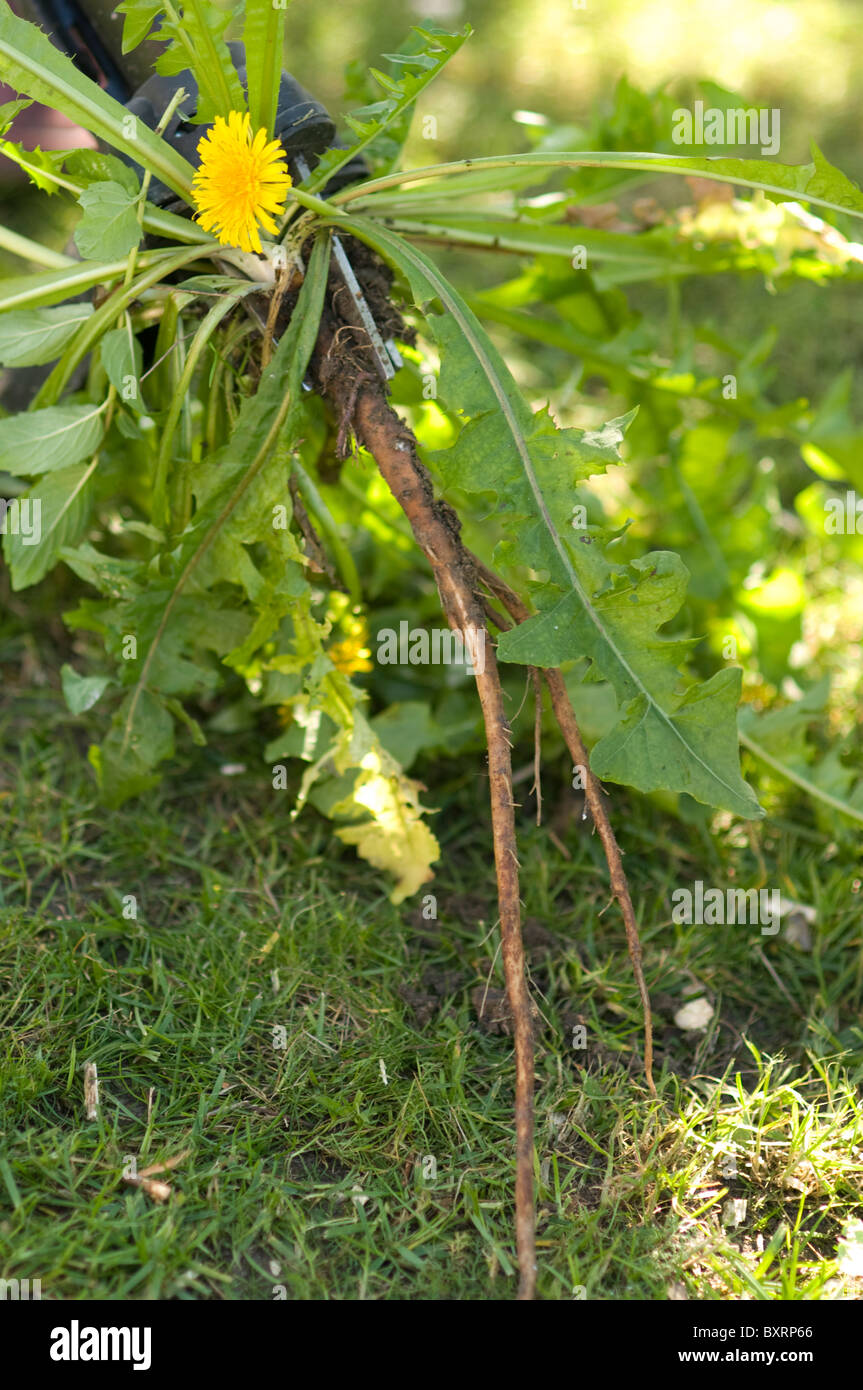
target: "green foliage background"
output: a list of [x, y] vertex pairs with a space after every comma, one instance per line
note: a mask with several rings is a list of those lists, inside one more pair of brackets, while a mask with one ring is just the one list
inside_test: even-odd
[[[749, 716], [743, 744], [814, 795], [822, 815], [848, 807], [842, 826], [863, 816], [863, 785], [843, 755], [857, 720], [849, 666], [803, 618], [836, 593], [823, 563], [826, 550], [842, 574], [859, 538], [823, 545], [824, 480], [852, 487], [860, 474], [850, 372], [815, 380], [806, 395], [792, 396], [770, 360], [781, 326], [761, 314], [793, 286], [813, 300], [841, 280], [854, 293], [862, 276], [855, 221], [834, 208], [861, 209], [860, 193], [813, 146], [809, 171], [731, 160], [712, 169], [831, 199], [839, 235], [756, 194], [732, 203], [728, 189], [656, 179], [650, 167], [561, 168], [543, 199], [529, 197], [549, 176], [545, 170], [484, 171], [430, 194], [396, 187], [367, 203], [372, 215], [344, 224], [396, 266], [406, 308], [440, 302], [446, 313], [421, 318], [423, 338], [394, 387], [446, 491], [459, 507], [476, 549], [532, 582], [539, 617], [499, 643], [503, 661], [571, 666], [574, 694], [600, 776], [648, 791], [681, 794], [680, 814], [693, 814], [688, 797], [752, 818], [759, 807], [737, 773], [734, 716], [742, 674]], [[65, 621], [99, 636], [116, 659], [130, 630], [145, 643], [140, 676], [120, 660], [118, 681], [129, 693], [114, 710], [112, 734], [89, 757], [111, 802], [152, 787], [155, 767], [173, 754], [176, 720], [199, 742], [257, 717], [241, 685], [213, 703], [227, 666], [266, 704], [284, 702], [290, 727], [265, 748], [267, 761], [298, 753], [310, 764], [299, 791], [302, 805], [326, 765], [337, 777], [312, 797], [336, 817], [346, 811], [344, 774], [370, 756], [403, 766], [447, 743], [446, 726], [470, 724], [468, 676], [429, 703], [425, 678], [400, 671], [400, 692], [378, 666], [365, 681], [338, 682], [364, 668], [333, 653], [386, 625], [396, 594], [415, 584], [415, 621], [428, 621], [435, 598], [421, 567], [407, 552], [365, 586], [368, 620], [333, 596], [317, 618], [288, 536], [279, 547], [253, 517], [268, 499], [249, 485], [276, 427], [265, 390], [243, 400], [237, 444], [228, 445], [237, 405], [207, 398], [198, 357], [228, 340], [220, 322], [250, 287], [200, 275], [156, 308], [160, 325], [150, 398], [117, 413], [116, 428], [98, 445], [126, 373], [140, 371], [139, 317], [113, 321], [117, 306], [107, 303], [67, 342], [66, 318], [58, 326], [57, 363], [35, 400], [42, 413], [0, 422], [8, 472], [32, 474], [33, 429], [53, 440], [39, 462], [51, 545], [37, 555], [6, 537], [15, 589], [33, 585], [59, 555], [103, 600], [84, 599]], [[670, 138], [674, 105], [689, 95], [720, 106], [781, 101], [764, 91], [736, 94], [707, 79], [670, 94], [667, 81], [643, 92], [625, 77], [590, 112], [555, 118], [553, 90], [534, 110], [509, 108], [509, 140], [542, 156], [568, 149], [676, 151]], [[114, 158], [80, 153], [61, 166], [84, 211], [74, 235], [82, 255], [130, 261], [126, 304], [196, 250], [147, 253], [135, 267], [138, 224], [190, 239], [182, 224], [137, 204], [137, 184]], [[324, 417], [307, 401], [292, 428], [306, 443], [279, 436], [321, 507], [352, 599], [358, 599], [356, 558], [344, 546], [356, 499], [384, 514], [404, 540], [404, 523], [371, 474], [349, 463], [338, 483], [327, 477]], [[418, 94], [412, 138], [426, 161], [445, 159], [456, 122], [446, 102], [453, 61], [440, 87], [423, 88], [437, 60], [418, 58], [417, 77], [390, 55], [393, 74]], [[410, 128], [402, 118], [385, 133], [347, 116], [378, 172], [387, 172]], [[204, 112], [239, 101], [225, 48], [202, 63]], [[108, 541], [113, 501], [119, 527], [164, 549], [158, 562], [132, 540], [95, 551], [83, 536], [94, 503]], [[86, 670], [64, 665], [64, 689], [73, 709], [89, 708], [107, 687]], [[845, 678], [831, 707], [838, 736], [826, 753], [803, 737], [827, 708], [834, 676]], [[121, 149], [116, 108], [84, 96], [78, 110]], [[767, 750], [751, 713], [797, 699], [795, 721], [764, 726], [777, 745]], [[426, 256], [390, 233], [466, 247], [443, 256], [452, 286]], [[60, 404], [77, 362], [101, 339], [82, 400]], [[156, 168], [178, 189], [188, 184], [188, 168], [149, 136]], [[363, 105], [381, 94], [352, 59], [345, 97]], [[513, 59], [510, 101], [537, 76], [528, 51]], [[428, 400], [430, 330], [441, 356], [440, 399]], [[195, 18], [191, 41], [208, 55], [222, 22], [200, 29]], [[195, 297], [228, 294], [197, 327]], [[772, 9], [765, 26], [796, 36], [796, 20]], [[683, 689], [677, 668], [690, 657], [704, 683]], [[49, 190], [61, 164], [46, 155], [36, 179]], [[28, 321], [28, 340], [38, 344], [52, 309]], [[359, 713], [358, 698], [387, 723], [381, 736]], [[574, 497], [584, 515], [576, 545], [568, 531]], [[142, 486], [151, 488], [146, 520], [132, 519]], [[218, 587], [224, 580], [244, 590], [245, 612]], [[348, 543], [369, 560], [362, 519]], [[417, 794], [404, 782], [400, 795], [413, 823]], [[339, 160], [333, 155], [310, 182], [315, 192]], [[173, 73], [185, 50], [180, 46], [159, 63]], [[266, 385], [275, 403], [286, 366]], [[573, 270], [571, 242], [590, 268]], [[12, 341], [4, 360], [27, 365]], [[194, 423], [189, 388], [203, 395]], [[498, 346], [487, 338], [475, 315], [491, 324]], [[577, 48], [587, 33], [563, 28]], [[160, 433], [152, 460], [151, 414]], [[796, 113], [780, 108], [785, 132]], [[592, 18], [577, 8], [569, 24]], [[490, 209], [470, 200], [490, 193]], [[748, 313], [734, 301], [744, 287]]]
[[[563, 428], [591, 431], [640, 407], [621, 446], [624, 457], [584, 490], [589, 525], [620, 532], [613, 554], [635, 564], [653, 547], [679, 552], [692, 577], [673, 635], [707, 637], [689, 655], [701, 681], [725, 665], [724, 638], [736, 636], [743, 673], [742, 733], [773, 760], [743, 758], [770, 817], [761, 835], [682, 796], [613, 794], [642, 927], [663, 1070], [660, 1105], [650, 1115], [628, 1069], [640, 1023], [622, 935], [611, 919], [597, 840], [574, 822], [568, 760], [549, 728], [545, 738], [546, 824], [536, 830], [529, 801], [520, 811], [524, 899], [551, 929], [530, 959], [549, 1019], [539, 1060], [541, 1286], [545, 1297], [666, 1297], [673, 1278], [699, 1297], [836, 1297], [860, 1287], [846, 1248], [861, 1208], [859, 826], [826, 798], [860, 801], [861, 538], [824, 535], [823, 497], [860, 482], [860, 413], [849, 368], [861, 355], [859, 268], [837, 266], [797, 228], [758, 203], [748, 232], [704, 245], [637, 230], [625, 261], [612, 259], [614, 231], [571, 228], [595, 255], [597, 274], [575, 294], [566, 260], [434, 250], [539, 413], [548, 402]], [[280, 722], [295, 672], [272, 671], [255, 701], [235, 672], [225, 694], [198, 700], [206, 748], [189, 714], [164, 785], [106, 818], [81, 756], [104, 733], [97, 645], [58, 616], [95, 603], [91, 579], [121, 580], [123, 569], [85, 555], [21, 594], [3, 590], [4, 736], [18, 769], [3, 780], [3, 969], [22, 1012], [2, 1060], [16, 1131], [2, 1165], [6, 1273], [30, 1274], [28, 1250], [65, 1290], [189, 1297], [268, 1297], [274, 1255], [294, 1297], [497, 1296], [510, 1273], [508, 1039], [479, 1032], [467, 990], [502, 983], [483, 932], [494, 929], [481, 742], [470, 680], [432, 669], [357, 671], [374, 737], [429, 787], [446, 858], [437, 883], [443, 923], [430, 926], [383, 900], [381, 876], [335, 846], [330, 825], [289, 818], [270, 790], [267, 760], [298, 754], [303, 738]], [[479, 3], [430, 16], [452, 28], [469, 18], [477, 32], [419, 109], [439, 119], [436, 145], [413, 128], [408, 163], [527, 147], [542, 128], [511, 121], [516, 108], [577, 128], [562, 145], [660, 149], [662, 101], [616, 85], [624, 70], [640, 88], [670, 81], [674, 106], [707, 78], [782, 111], [784, 161], [807, 161], [809, 137], [851, 178], [862, 179], [856, 6], [818, 3], [663, 6], [663, 24], [641, 18], [652, 7], [588, 2], [587, 8]], [[371, 628], [440, 621], [435, 589], [368, 460], [316, 479], [363, 583]], [[334, 12], [298, 3], [288, 14], [287, 65], [337, 112], [360, 101], [362, 70], [403, 41], [407, 14], [358, 2]], [[772, 882], [816, 911], [811, 945], [669, 925], [669, 891], [698, 874], [717, 882]], [[119, 1154], [181, 1152], [190, 1142], [194, 1155], [167, 1215], [121, 1185]], [[61, 250], [77, 214], [66, 200], [17, 191], [5, 199], [4, 222]], [[672, 216], [694, 197], [680, 180], [615, 185], [591, 170], [572, 178], [588, 203], [616, 200], [624, 224], [645, 192]], [[425, 343], [398, 388], [430, 459], [442, 459], [455, 434], [453, 419], [422, 395]], [[76, 1065], [86, 1053], [109, 1075], [106, 1128], [81, 1130]], [[492, 499], [470, 497], [456, 474], [447, 480], [476, 548], [502, 539]], [[749, 1222], [737, 1233], [719, 1222], [720, 1160], [745, 1153], [735, 1193], [750, 1200]], [[610, 687], [578, 684], [579, 668], [568, 673], [591, 742], [607, 733]], [[442, 1189], [411, 1191], [392, 1155], [446, 1154]], [[694, 984], [717, 1002], [710, 1030], [694, 1037], [671, 1023]], [[186, 617], [211, 655], [233, 636], [223, 610], [206, 622], [200, 608]], [[516, 766], [530, 774], [532, 710], [516, 718]], [[139, 924], [120, 915], [144, 863], [148, 874]], [[327, 435], [319, 414], [302, 457], [310, 478]], [[269, 1029], [286, 1019], [293, 1039], [286, 1066], [269, 1045]], [[587, 1017], [592, 1051], [574, 1062], [567, 1030]], [[331, 606], [334, 637], [353, 640], [347, 595]], [[113, 338], [99, 368], [121, 380], [125, 345]], [[738, 403], [719, 404], [724, 372], [739, 376]], [[521, 668], [506, 674], [513, 710], [525, 694]], [[358, 59], [346, 103], [341, 72], [347, 52]], [[344, 789], [335, 777], [318, 804], [330, 812]], [[372, 1205], [346, 1220], [359, 1181]], [[124, 486], [121, 458], [106, 470], [106, 488]], [[260, 1089], [235, 1101], [235, 1077]], [[285, 1135], [310, 1170], [285, 1159]], [[769, 1060], [784, 1051], [806, 1074]], [[229, 781], [223, 763], [248, 767]]]

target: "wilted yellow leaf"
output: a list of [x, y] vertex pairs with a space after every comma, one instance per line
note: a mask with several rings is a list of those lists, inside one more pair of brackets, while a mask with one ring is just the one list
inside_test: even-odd
[[397, 881], [390, 898], [397, 905], [433, 877], [430, 865], [440, 857], [438, 841], [422, 820], [423, 810], [419, 803], [420, 784], [397, 772], [383, 772], [380, 758], [372, 752], [363, 761], [363, 767], [354, 789], [351, 809], [365, 808], [373, 818], [364, 822], [339, 828], [336, 833], [344, 842], [355, 846], [358, 853], [376, 867], [393, 875]]

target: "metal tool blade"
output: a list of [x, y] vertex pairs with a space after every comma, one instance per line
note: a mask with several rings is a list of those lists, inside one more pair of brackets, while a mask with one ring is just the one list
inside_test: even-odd
[[[344, 282], [354, 311], [368, 336], [375, 356], [375, 364], [383, 380], [390, 380], [402, 364], [402, 360], [392, 340], [385, 344], [369, 307], [339, 236], [333, 233], [332, 239], [333, 257]], [[302, 181], [309, 176], [310, 170], [303, 156], [294, 156], [293, 163]]]

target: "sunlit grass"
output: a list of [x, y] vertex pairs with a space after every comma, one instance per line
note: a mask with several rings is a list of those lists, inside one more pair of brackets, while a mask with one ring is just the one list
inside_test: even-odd
[[[332, 840], [330, 828], [306, 811], [296, 827], [262, 787], [243, 737], [221, 738], [215, 758], [249, 764], [248, 774], [227, 778], [191, 747], [179, 772], [157, 795], [105, 817], [75, 747], [85, 728], [59, 713], [59, 695], [19, 694], [17, 723], [3, 732], [19, 749], [18, 769], [0, 785], [4, 813], [0, 894], [4, 1110], [0, 1175], [1, 1277], [42, 1278], [43, 1297], [273, 1299], [492, 1299], [512, 1294], [512, 1040], [479, 1027], [473, 991], [502, 987], [483, 779], [469, 761], [436, 795], [444, 856], [435, 882], [439, 919], [422, 921], [412, 902], [394, 909], [378, 876]], [[698, 833], [617, 792], [611, 803], [640, 915], [656, 1026], [660, 1098], [650, 1100], [638, 1064], [641, 1020], [621, 926], [610, 908], [599, 847], [577, 816], [557, 826], [569, 859], [524, 815], [520, 829], [530, 971], [541, 1016], [536, 1059], [539, 1288], [545, 1299], [795, 1299], [860, 1297], [860, 1279], [839, 1263], [840, 1241], [863, 1204], [859, 919], [847, 902], [847, 856], [824, 863], [824, 840], [772, 829], [761, 848], [769, 879], [817, 908], [817, 926], [810, 954], [779, 938], [670, 924], [669, 887], [696, 872], [743, 881], [757, 866], [745, 835], [703, 841]], [[164, 1206], [123, 1178], [132, 1156], [140, 1167], [178, 1158]], [[695, 987], [715, 1004], [710, 1027], [696, 1034], [674, 1027], [674, 1012]], [[84, 1117], [82, 1063], [97, 1062], [103, 1102], [97, 1122]], [[556, 765], [549, 745], [545, 789], [554, 806]], [[587, 1049], [573, 1049], [575, 1022], [587, 1026]], [[129, 893], [136, 897], [137, 918], [122, 917]]]

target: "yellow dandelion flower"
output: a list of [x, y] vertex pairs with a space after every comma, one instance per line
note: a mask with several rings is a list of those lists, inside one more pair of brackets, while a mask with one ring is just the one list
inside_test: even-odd
[[200, 162], [191, 188], [198, 210], [197, 219], [205, 230], [215, 234], [221, 244], [238, 247], [243, 250], [262, 252], [258, 223], [273, 236], [279, 230], [273, 216], [284, 212], [287, 191], [292, 181], [287, 171], [284, 149], [278, 140], [268, 141], [264, 127], [252, 136], [250, 115], [231, 111], [227, 120], [217, 115], [214, 125], [197, 143]]
[[328, 654], [335, 667], [344, 674], [349, 675], [356, 673], [370, 672], [374, 669], [373, 664], [370, 660], [371, 652], [364, 644], [368, 634], [363, 634], [358, 633], [334, 644], [329, 650]]

